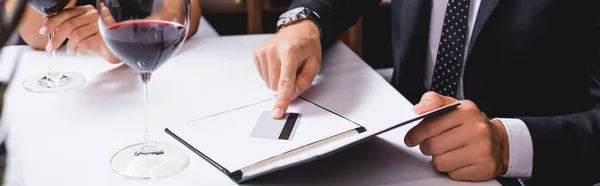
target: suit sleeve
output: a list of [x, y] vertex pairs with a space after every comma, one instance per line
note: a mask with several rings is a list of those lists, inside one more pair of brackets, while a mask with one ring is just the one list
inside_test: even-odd
[[345, 30], [356, 23], [358, 20], [364, 13], [377, 7], [381, 0], [294, 0], [289, 7], [291, 9], [299, 7], [304, 7], [316, 12], [320, 17], [316, 24], [321, 28], [321, 43], [323, 49], [327, 49], [333, 42], [337, 40], [338, 36]]
[[588, 111], [564, 116], [550, 117], [532, 117], [518, 118], [524, 121], [530, 131], [533, 147], [533, 167], [531, 181], [533, 185], [592, 185], [596, 183], [600, 183], [600, 78], [600, 13], [595, 19], [595, 33], [598, 33], [592, 39], [596, 41], [596, 57], [590, 64], [589, 73], [590, 81], [589, 91], [593, 105]]

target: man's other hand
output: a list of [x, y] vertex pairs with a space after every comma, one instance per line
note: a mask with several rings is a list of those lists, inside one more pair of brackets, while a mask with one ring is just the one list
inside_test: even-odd
[[[405, 138], [405, 142], [407, 146], [412, 147], [419, 145], [422, 153], [432, 157], [432, 163], [437, 170], [448, 174], [451, 179], [466, 181], [485, 181], [493, 179], [500, 176], [505, 173], [508, 167], [509, 156], [508, 147], [508, 139], [506, 131], [501, 121], [488, 119], [485, 114], [484, 115], [472, 101], [458, 101], [462, 104], [455, 110], [445, 114], [424, 120], [408, 132]], [[419, 114], [450, 104], [457, 102], [454, 98], [443, 96], [433, 92], [429, 92], [424, 94], [419, 104], [415, 105], [414, 111]]]

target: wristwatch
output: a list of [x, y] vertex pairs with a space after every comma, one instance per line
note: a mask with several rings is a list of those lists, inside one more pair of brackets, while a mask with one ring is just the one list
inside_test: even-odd
[[320, 32], [321, 38], [322, 36], [322, 31], [320, 27], [319, 22], [320, 16], [315, 12], [307, 8], [303, 7], [299, 7], [287, 11], [281, 15], [280, 15], [279, 19], [277, 23], [277, 29], [275, 30], [279, 31], [282, 27], [294, 24], [299, 22], [302, 20], [309, 19], [314, 22], [317, 26]]

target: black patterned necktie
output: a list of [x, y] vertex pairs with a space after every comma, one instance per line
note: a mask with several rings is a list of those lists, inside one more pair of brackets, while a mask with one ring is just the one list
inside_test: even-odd
[[447, 6], [441, 34], [439, 46], [436, 59], [436, 63], [433, 75], [431, 90], [446, 96], [456, 97], [457, 91], [457, 86], [462, 67], [461, 66], [464, 58], [468, 25], [468, 17], [470, 0], [449, 0]]

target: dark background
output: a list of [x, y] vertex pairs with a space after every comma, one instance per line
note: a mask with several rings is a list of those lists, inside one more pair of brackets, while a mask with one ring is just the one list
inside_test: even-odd
[[[390, 11], [389, 7], [381, 6], [375, 11], [367, 13], [363, 18], [363, 32], [362, 36], [363, 44], [363, 54], [361, 57], [372, 67], [376, 69], [390, 67], [392, 66], [391, 43]], [[208, 21], [217, 31], [221, 35], [237, 35], [246, 34], [247, 26], [247, 13], [229, 13], [219, 14], [213, 13], [211, 14], [203, 13], [203, 15]], [[273, 33], [275, 30], [275, 25], [279, 15], [284, 12], [280, 11], [265, 11], [262, 16], [263, 26], [263, 33]], [[283, 5], [287, 4], [290, 0], [280, 0], [274, 2], [278, 2]]]

